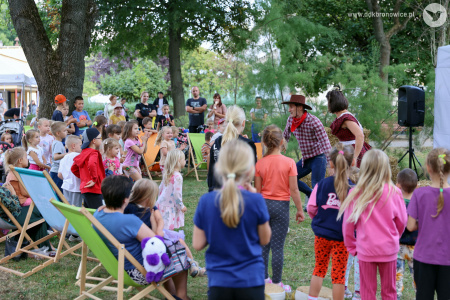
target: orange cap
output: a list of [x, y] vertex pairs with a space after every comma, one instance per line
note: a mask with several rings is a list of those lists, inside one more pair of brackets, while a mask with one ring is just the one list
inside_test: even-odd
[[60, 94], [58, 94], [55, 98], [55, 104], [61, 104], [67, 101], [66, 97], [64, 95]]

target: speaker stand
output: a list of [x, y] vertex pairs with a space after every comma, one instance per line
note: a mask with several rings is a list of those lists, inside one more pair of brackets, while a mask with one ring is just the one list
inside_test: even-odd
[[423, 173], [419, 175], [416, 163], [422, 168], [422, 166], [419, 161], [416, 155], [415, 154], [414, 149], [412, 146], [412, 135], [414, 131], [413, 127], [410, 126], [409, 129], [409, 147], [408, 149], [398, 161], [399, 164], [408, 153], [409, 155], [409, 168], [414, 170], [416, 173], [419, 179], [422, 177]]

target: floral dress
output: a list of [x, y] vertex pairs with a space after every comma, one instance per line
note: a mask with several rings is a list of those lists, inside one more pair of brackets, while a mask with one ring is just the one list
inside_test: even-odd
[[166, 186], [163, 181], [160, 185], [159, 190], [160, 192], [159, 197], [157, 202], [157, 206], [161, 214], [164, 221], [164, 229], [173, 230], [184, 226], [184, 214], [181, 210], [185, 207], [182, 201], [182, 190], [183, 178], [180, 172], [175, 172], [172, 176], [168, 185]]

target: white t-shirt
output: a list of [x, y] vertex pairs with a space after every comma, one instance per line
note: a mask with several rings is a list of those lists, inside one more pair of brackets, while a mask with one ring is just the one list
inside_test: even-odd
[[52, 145], [55, 138], [51, 135], [47, 134], [46, 136], [40, 136], [40, 141], [39, 146], [41, 146], [44, 152], [44, 156], [46, 159], [48, 165], [50, 165], [52, 161], [51, 159], [52, 157]]
[[163, 115], [162, 109], [164, 104], [163, 100], [164, 102], [164, 99], [162, 98], [160, 98], [158, 103], [157, 114], [158, 115]]
[[72, 167], [74, 158], [80, 154], [76, 152], [72, 152], [70, 153], [69, 153], [61, 159], [59, 167], [58, 172], [62, 174], [63, 178], [62, 190], [63, 189], [72, 192], [80, 192], [80, 178], [77, 177], [72, 173], [71, 168]]
[[31, 164], [33, 164], [37, 165], [37, 164], [29, 154], [30, 152], [34, 152], [37, 154], [38, 158], [42, 164], [43, 162], [44, 164], [43, 158], [44, 154], [44, 150], [38, 145], [37, 144], [36, 148], [29, 146], [27, 152], [27, 157], [30, 163]]

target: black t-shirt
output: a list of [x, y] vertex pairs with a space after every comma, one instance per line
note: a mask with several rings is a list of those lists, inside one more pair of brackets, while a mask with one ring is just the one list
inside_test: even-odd
[[[136, 110], [140, 110], [141, 115], [145, 118], [146, 117], [148, 117], [151, 112], [155, 109], [152, 104], [148, 103], [145, 104], [141, 102], [141, 103], [136, 104], [135, 109]], [[143, 118], [137, 118], [137, 120], [139, 124], [140, 127], [142, 127], [142, 122]]]
[[[54, 121], [59, 121], [64, 122], [64, 118], [61, 111], [60, 110], [56, 110], [53, 112], [52, 119]], [[76, 123], [75, 126], [77, 126]]]
[[[157, 120], [157, 124], [158, 122], [160, 126], [160, 130], [163, 126], [171, 126], [171, 125], [164, 115], [160, 115], [162, 116], [158, 116]], [[174, 118], [172, 115], [169, 115], [169, 118], [171, 121], [175, 119]]]
[[20, 116], [20, 108], [12, 108], [8, 110], [7, 110], [4, 115], [5, 117], [9, 117], [13, 118], [15, 114], [15, 116]]
[[[219, 136], [215, 141], [210, 151], [210, 160], [207, 179], [209, 193], [215, 189], [221, 189], [221, 183], [217, 179], [214, 174], [215, 164], [218, 160], [219, 153], [222, 145], [222, 140], [223, 136]], [[255, 143], [251, 140], [243, 137], [239, 135], [238, 139], [247, 143], [253, 150], [255, 165], [257, 161], [257, 153]]]
[[[204, 124], [204, 112], [200, 113], [189, 113], [189, 126], [199, 126]], [[207, 104], [207, 102], [205, 98], [199, 97], [200, 98], [196, 99], [191, 98], [187, 100], [186, 105], [186, 106], [195, 107], [201, 107], [206, 104]]]

